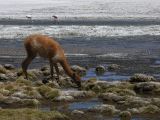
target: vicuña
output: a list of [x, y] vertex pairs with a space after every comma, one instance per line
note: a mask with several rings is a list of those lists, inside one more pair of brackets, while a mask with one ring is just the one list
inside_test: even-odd
[[53, 39], [47, 36], [38, 34], [33, 34], [35, 35], [31, 35], [25, 38], [24, 43], [25, 48], [27, 53], [27, 57], [25, 59], [22, 63], [22, 67], [23, 73], [24, 73], [26, 78], [28, 79], [27, 70], [28, 66], [34, 58], [38, 55], [41, 57], [46, 58], [49, 60], [50, 66], [50, 70], [51, 78], [53, 78], [53, 74], [54, 70], [53, 68], [54, 66], [59, 80], [59, 69], [57, 63], [61, 63], [60, 64], [63, 68], [67, 75], [71, 77], [78, 86], [79, 87], [81, 87], [81, 79], [79, 75], [78, 75], [74, 72], [71, 69], [64, 54], [64, 51], [58, 42], [57, 42]]

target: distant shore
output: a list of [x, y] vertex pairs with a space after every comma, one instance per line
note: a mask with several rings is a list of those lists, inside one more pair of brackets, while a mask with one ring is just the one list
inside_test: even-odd
[[70, 19], [58, 18], [57, 20], [51, 19], [29, 19], [21, 18], [17, 19], [7, 18], [1, 18], [0, 21], [0, 25], [115, 25], [119, 26], [126, 25], [135, 25], [133, 26], [140, 25], [160, 25], [160, 20], [159, 18], [155, 19], [157, 18], [150, 19], [140, 18], [135, 19], [131, 18], [132, 19], [126, 18], [119, 18], [115, 19], [107, 18], [92, 18], [94, 19], [86, 18], [80, 18], [76, 17], [78, 18], [68, 18]]

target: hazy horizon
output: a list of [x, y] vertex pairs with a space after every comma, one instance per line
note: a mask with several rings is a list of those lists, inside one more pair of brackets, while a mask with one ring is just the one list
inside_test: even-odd
[[18, 0], [6, 0], [4, 1], [0, 0], [1, 4], [0, 5], [0, 18], [9, 18], [7, 17], [14, 18], [18, 18], [16, 17], [24, 18], [28, 14], [32, 15], [33, 17], [38, 19], [43, 18], [48, 18], [52, 16], [52, 15], [56, 15], [60, 17], [89, 17], [93, 18], [104, 17], [109, 17], [114, 18], [118, 17], [127, 18], [159, 18], [160, 14], [160, 1], [154, 0], [86, 0], [36, 0], [22, 0], [24, 1]]

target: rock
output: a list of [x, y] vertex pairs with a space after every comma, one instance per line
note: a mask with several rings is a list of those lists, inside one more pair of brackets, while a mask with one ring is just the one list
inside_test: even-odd
[[103, 99], [105, 101], [116, 102], [120, 101], [124, 101], [126, 99], [122, 96], [120, 96], [116, 94], [112, 93], [104, 93], [99, 96], [99, 97]]
[[6, 75], [7, 74], [0, 73], [0, 81], [5, 81], [9, 79]]
[[55, 89], [45, 85], [41, 85], [43, 86], [38, 87], [38, 90], [41, 95], [45, 98], [49, 100], [54, 100], [58, 95], [59, 97], [59, 90], [57, 89]]
[[91, 112], [93, 112], [98, 113], [96, 112], [100, 113], [104, 113], [109, 115], [113, 115], [120, 112], [120, 111], [115, 108], [115, 106], [106, 104], [101, 104], [103, 105], [98, 105], [94, 107], [89, 109], [88, 111]]
[[160, 107], [160, 98], [152, 98], [151, 101], [152, 99], [152, 104], [157, 106]]
[[152, 76], [147, 75], [143, 74], [135, 74], [130, 78], [130, 82], [144, 82], [155, 81], [155, 78]]
[[49, 66], [44, 66], [39, 70], [44, 71], [49, 70]]
[[36, 99], [22, 99], [20, 103], [21, 104], [25, 106], [36, 106], [40, 104], [40, 102]]
[[15, 66], [11, 64], [5, 64], [4, 67], [5, 68], [8, 70], [12, 70], [15, 69]]
[[95, 95], [94, 92], [88, 91], [84, 91], [72, 90], [69, 90], [65, 91], [61, 91], [60, 94], [62, 96], [71, 96], [76, 99], [82, 98], [86, 98], [91, 97]]
[[22, 99], [42, 99], [42, 97], [38, 91], [34, 90], [30, 91], [27, 91], [25, 95], [22, 91], [19, 91], [12, 94], [13, 97], [18, 97]]
[[144, 93], [142, 94], [147, 93], [147, 94], [150, 93], [155, 94], [157, 89], [159, 89], [160, 87], [160, 83], [156, 82], [142, 82], [144, 83], [139, 83], [135, 84], [134, 88], [135, 92], [140, 93]]
[[5, 75], [7, 76], [9, 80], [15, 80], [17, 78], [17, 74], [12, 72], [9, 72]]
[[8, 96], [10, 93], [10, 91], [3, 88], [1, 90], [0, 88], [0, 93], [4, 95], [4, 96]]
[[0, 63], [0, 73], [5, 74], [7, 73], [7, 71]]
[[120, 113], [120, 120], [131, 120], [132, 115], [131, 114], [129, 111], [124, 111]]
[[12, 94], [13, 97], [17, 97], [23, 99], [27, 99], [28, 97], [28, 99], [31, 98], [31, 97], [26, 94], [25, 94], [21, 91], [17, 92], [16, 92]]
[[21, 99], [19, 97], [15, 97], [9, 96], [11, 97], [7, 97], [3, 102], [7, 104], [10, 104], [21, 103]]
[[151, 104], [151, 100], [146, 98], [132, 96], [128, 96], [126, 99], [124, 104], [122, 105], [124, 106], [132, 108], [139, 107], [141, 107]]
[[36, 76], [40, 76], [42, 73], [43, 72], [38, 69], [30, 69], [32, 70], [28, 70], [28, 73], [32, 74]]
[[71, 65], [71, 69], [80, 75], [85, 75], [87, 70], [84, 68], [77, 65], [73, 65], [72, 67]]
[[79, 110], [75, 110], [70, 113], [73, 115], [84, 115], [84, 112]]
[[142, 107], [140, 107], [129, 109], [127, 110], [129, 111], [133, 114], [155, 114], [160, 112], [159, 106], [158, 108], [156, 105], [152, 105], [150, 104]]
[[139, 112], [142, 114], [152, 114], [159, 113], [160, 111], [159, 107], [158, 107], [154, 105], [147, 105], [149, 106], [144, 106], [139, 108]]
[[50, 70], [46, 70], [42, 72], [44, 76], [50, 76]]
[[100, 65], [96, 67], [95, 70], [97, 73], [103, 73], [107, 70], [106, 69], [104, 66]]
[[45, 85], [47, 85], [52, 88], [60, 88], [59, 84], [55, 81], [51, 82], [50, 82]]
[[54, 101], [61, 102], [62, 101], [66, 101], [70, 102], [75, 100], [74, 97], [70, 96], [59, 96], [55, 98]]
[[120, 69], [120, 66], [116, 64], [112, 64], [108, 66], [108, 70], [110, 71], [114, 71]]
[[138, 108], [128, 108], [130, 109], [126, 109], [133, 114], [140, 114], [140, 110], [139, 112]]

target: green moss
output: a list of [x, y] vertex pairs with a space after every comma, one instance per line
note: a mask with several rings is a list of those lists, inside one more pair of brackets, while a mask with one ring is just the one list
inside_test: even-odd
[[0, 120], [69, 120], [67, 119], [69, 118], [64, 115], [60, 113], [55, 111], [48, 112], [44, 112], [34, 109], [30, 109], [26, 108], [24, 109], [0, 109]]

